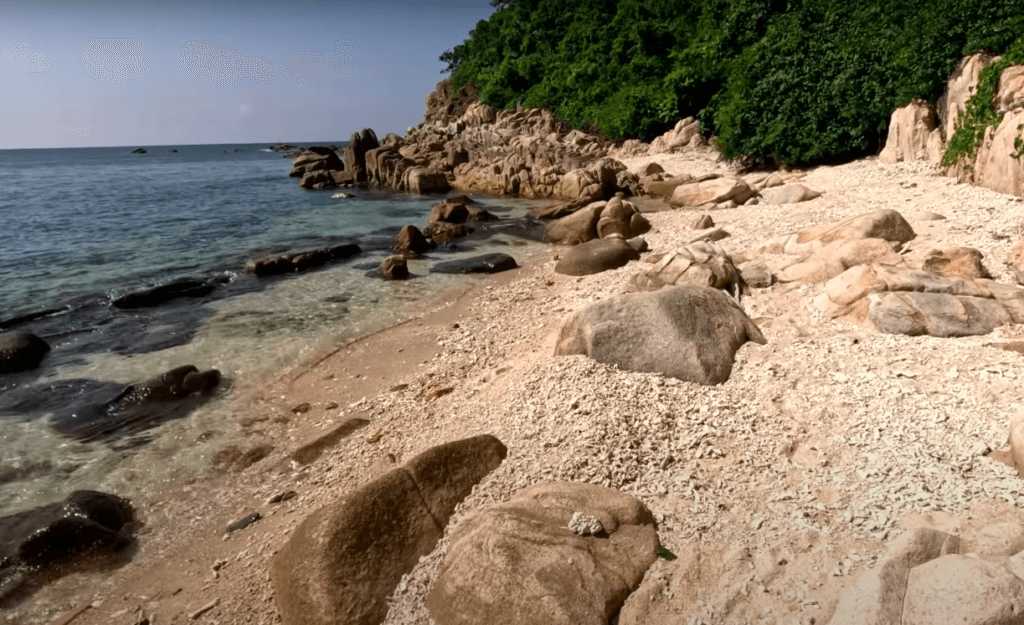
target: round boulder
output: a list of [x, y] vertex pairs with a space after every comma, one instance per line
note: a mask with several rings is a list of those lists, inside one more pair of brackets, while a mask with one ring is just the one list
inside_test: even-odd
[[9, 332], [0, 335], [0, 373], [10, 373], [34, 369], [39, 365], [46, 353], [50, 352], [50, 347], [42, 338], [27, 332]]
[[407, 279], [409, 275], [406, 259], [403, 255], [393, 255], [385, 258], [378, 268], [378, 274], [386, 280], [398, 280]]

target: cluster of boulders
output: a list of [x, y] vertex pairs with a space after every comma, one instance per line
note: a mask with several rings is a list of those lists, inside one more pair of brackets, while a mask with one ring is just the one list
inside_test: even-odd
[[[883, 162], [924, 161], [940, 166], [948, 141], [952, 138], [965, 111], [967, 101], [973, 95], [982, 69], [1001, 59], [981, 52], [962, 58], [948, 81], [943, 95], [934, 106], [921, 101], [915, 101], [895, 111], [891, 117], [887, 142], [879, 157]], [[961, 180], [1011, 195], [1024, 196], [1024, 160], [1021, 141], [1024, 137], [1024, 65], [1011, 65], [1001, 75], [992, 104], [1002, 117], [1000, 122], [987, 130], [972, 162], [961, 161], [947, 168], [946, 173]]]
[[[636, 498], [613, 489], [584, 483], [553, 482], [530, 486], [505, 503], [493, 505], [462, 521], [451, 535], [450, 544], [427, 604], [433, 618], [441, 625], [487, 623], [604, 624], [620, 608], [657, 557], [659, 541], [652, 513]], [[342, 622], [360, 625], [377, 625], [387, 614], [387, 600], [403, 576], [435, 548], [458, 504], [508, 455], [505, 446], [492, 435], [482, 435], [433, 447], [359, 489], [312, 513], [299, 525], [272, 561], [271, 574], [283, 623], [313, 625]]]

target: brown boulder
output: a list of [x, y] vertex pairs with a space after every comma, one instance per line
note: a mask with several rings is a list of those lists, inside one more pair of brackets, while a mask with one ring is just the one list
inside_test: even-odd
[[799, 281], [808, 284], [822, 283], [838, 276], [851, 267], [873, 263], [894, 266], [905, 266], [904, 259], [893, 249], [894, 243], [880, 239], [866, 238], [868, 239], [843, 239], [832, 242], [816, 250], [801, 262], [788, 266], [780, 272], [779, 279], [785, 282]]
[[404, 172], [402, 179], [402, 185], [404, 189], [411, 193], [442, 193], [450, 190], [450, 185], [445, 174], [425, 167], [411, 167]]
[[632, 261], [640, 259], [639, 253], [622, 238], [612, 238], [591, 240], [569, 249], [556, 264], [554, 269], [556, 273], [575, 276], [589, 275], [621, 267]]
[[722, 176], [722, 177], [701, 181], [696, 181], [680, 185], [673, 192], [669, 200], [669, 204], [675, 207], [686, 207], [707, 206], [711, 207], [733, 201], [738, 205], [744, 203], [756, 193], [743, 179], [735, 176]]
[[401, 577], [433, 550], [455, 508], [481, 479], [498, 466], [507, 454], [506, 448], [493, 436], [483, 435], [434, 447], [337, 501], [314, 512], [302, 522], [273, 559], [270, 572], [283, 622], [287, 625], [333, 625], [337, 623], [377, 625], [387, 614], [386, 598], [391, 594]]
[[695, 242], [668, 253], [653, 254], [644, 260], [651, 264], [633, 278], [633, 284], [641, 291], [653, 291], [663, 287], [683, 284], [705, 286], [725, 291], [736, 298], [741, 297], [744, 284], [744, 280], [729, 254], [720, 246], [711, 242]]
[[0, 374], [18, 372], [36, 368], [51, 348], [44, 340], [33, 334], [26, 332], [7, 332], [0, 335]]
[[348, 146], [345, 147], [344, 157], [345, 169], [352, 172], [353, 180], [358, 183], [367, 182], [365, 155], [369, 150], [380, 147], [379, 142], [373, 130], [366, 127], [360, 131], [351, 135]]
[[378, 268], [378, 275], [386, 280], [403, 280], [409, 277], [409, 272], [406, 259], [404, 255], [392, 255], [384, 259]]
[[497, 625], [606, 625], [628, 596], [640, 583], [646, 571], [655, 560], [659, 542], [651, 513], [640, 501], [619, 491], [591, 484], [558, 482], [530, 486], [505, 503], [493, 505], [461, 523], [452, 534], [450, 547], [427, 600], [427, 608], [439, 625], [475, 625], [481, 623]]
[[475, 230], [468, 226], [461, 224], [452, 224], [445, 222], [437, 222], [429, 224], [423, 233], [437, 245], [450, 245], [455, 239], [472, 234]]
[[546, 227], [545, 240], [549, 242], [570, 245], [577, 245], [597, 238], [597, 224], [603, 209], [607, 204], [604, 200], [590, 204], [580, 210], [554, 221]]
[[404, 254], [412, 254], [416, 255], [423, 254], [431, 249], [431, 244], [424, 234], [415, 225], [406, 225], [398, 234], [392, 248]]
[[764, 336], [737, 304], [721, 291], [710, 287], [685, 285], [664, 288], [653, 292], [627, 294], [599, 301], [569, 315], [562, 324], [555, 353], [559, 355], [585, 355], [599, 362], [616, 366], [624, 370], [659, 374], [705, 385], [714, 385], [726, 381], [731, 373], [736, 351], [747, 341], [765, 344]]
[[992, 277], [982, 263], [983, 255], [978, 249], [963, 247], [952, 247], [942, 251], [932, 250], [925, 259], [922, 268], [928, 271], [932, 271], [946, 275], [968, 278], [984, 278], [988, 279]]

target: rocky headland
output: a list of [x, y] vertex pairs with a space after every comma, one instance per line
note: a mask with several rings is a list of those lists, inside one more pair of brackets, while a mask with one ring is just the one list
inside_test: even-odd
[[[538, 212], [553, 247], [544, 259], [521, 267], [498, 258], [478, 262], [509, 269], [420, 318], [346, 344], [234, 393], [235, 415], [249, 445], [221, 451], [215, 475], [154, 502], [133, 502], [140, 527], [132, 563], [64, 573], [10, 615], [16, 622], [109, 623], [732, 623], [1018, 623], [1024, 607], [1024, 405], [1018, 389], [1024, 376], [1024, 160], [1013, 151], [1024, 109], [1015, 67], [996, 95], [1004, 121], [988, 132], [971, 166], [938, 167], [944, 143], [985, 57], [962, 60], [937, 108], [916, 104], [894, 112], [887, 146], [879, 157], [807, 170], [749, 173], [726, 163], [689, 118], [653, 142], [617, 145], [577, 131], [565, 132], [546, 109], [497, 111], [441, 84], [429, 100], [425, 121], [402, 136], [358, 132], [344, 151], [309, 149], [294, 159], [292, 172], [306, 188], [376, 185], [412, 192], [487, 192], [553, 200]], [[447, 201], [434, 208], [426, 233], [412, 226], [394, 242], [399, 258], [424, 252], [473, 220], [469, 201]], [[9, 350], [29, 348], [27, 336]]]

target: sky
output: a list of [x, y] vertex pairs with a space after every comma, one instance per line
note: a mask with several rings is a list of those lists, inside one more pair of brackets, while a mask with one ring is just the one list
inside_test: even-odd
[[338, 141], [367, 126], [381, 137], [390, 131], [404, 136], [407, 128], [422, 121], [427, 96], [444, 77], [439, 55], [465, 40], [478, 21], [487, 19], [494, 11], [487, 0], [256, 0], [252, 1], [140, 0], [0, 0], [0, 149]]

